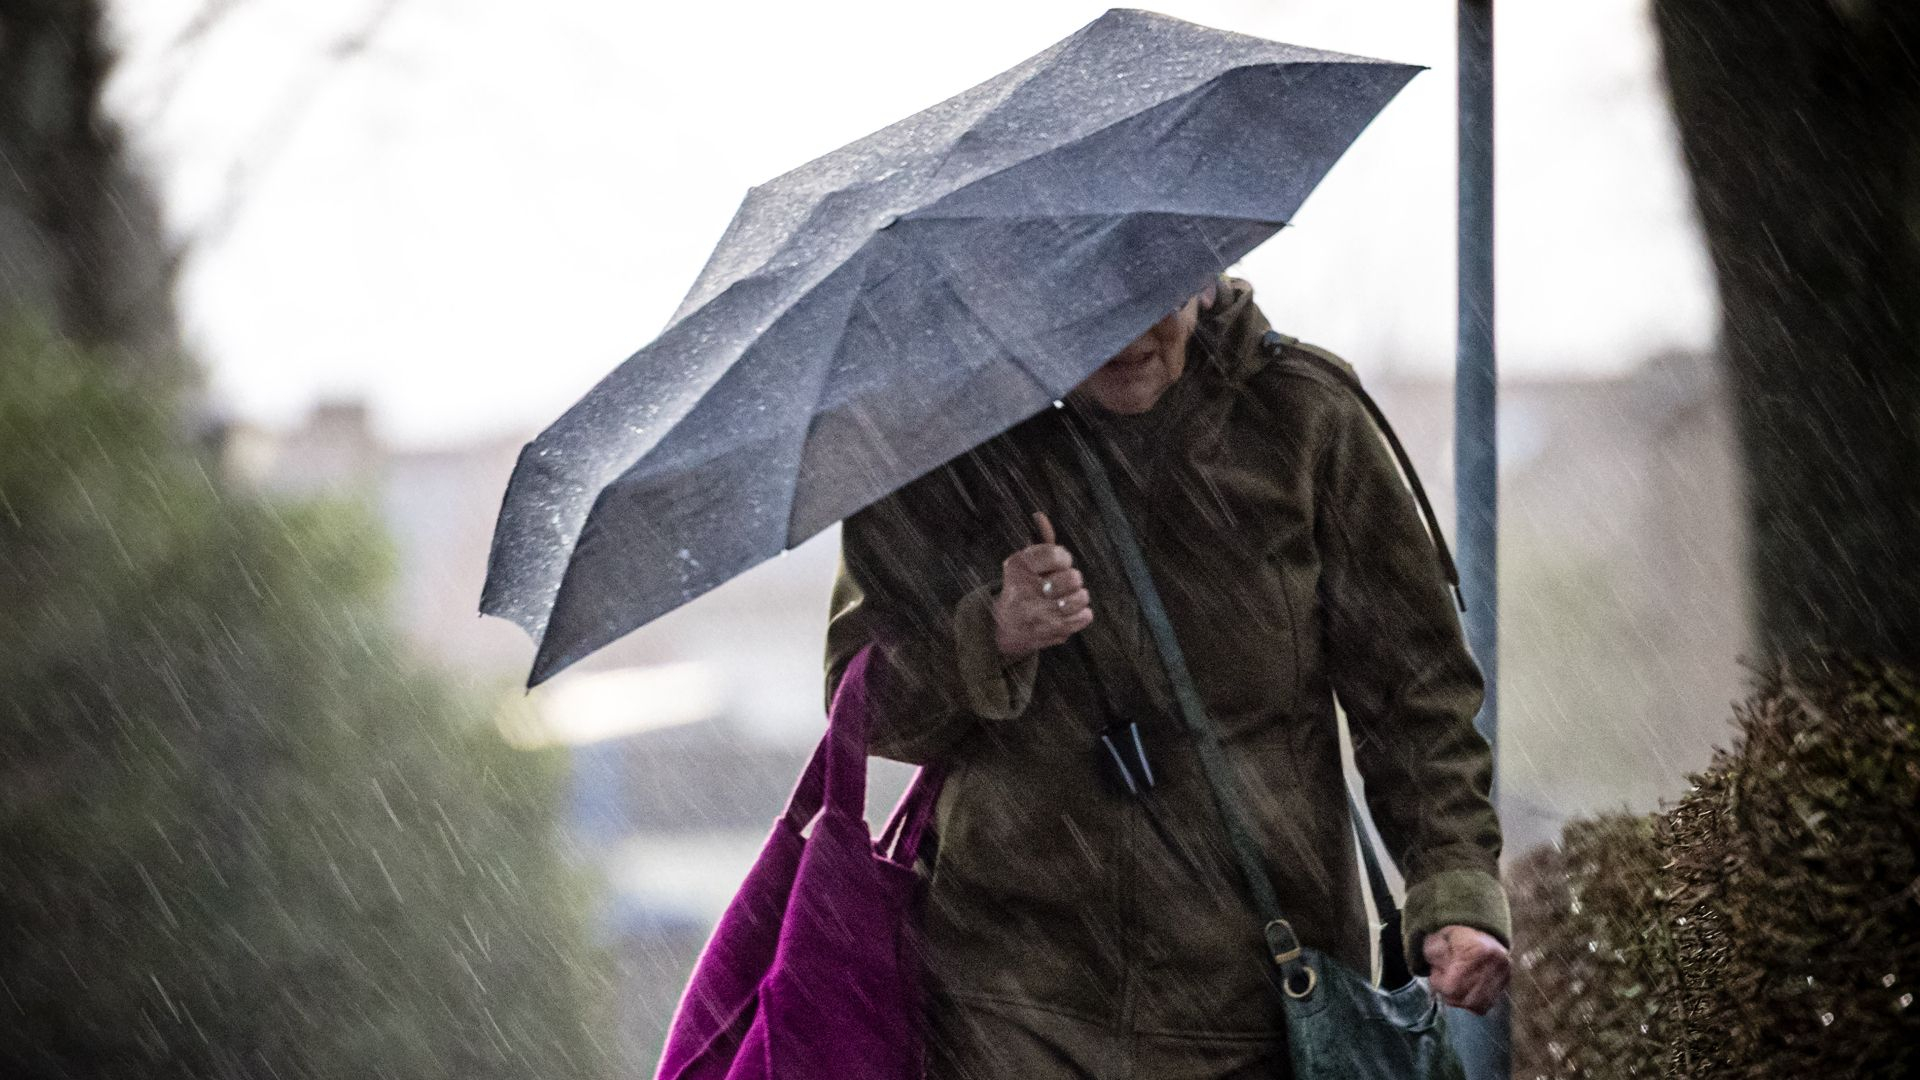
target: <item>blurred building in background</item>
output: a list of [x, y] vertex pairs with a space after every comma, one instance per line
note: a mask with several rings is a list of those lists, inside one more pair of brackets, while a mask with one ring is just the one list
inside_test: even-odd
[[[634, 1062], [650, 1062], [693, 957], [761, 844], [822, 726], [820, 660], [837, 539], [831, 532], [642, 629], [529, 696], [518, 689], [532, 651], [518, 627], [475, 615], [494, 518], [522, 436], [431, 450], [398, 450], [382, 446], [362, 405], [325, 403], [292, 432], [229, 426], [219, 438], [225, 467], [266, 489], [300, 495], [350, 489], [375, 499], [398, 551], [397, 613], [419, 649], [500, 705], [500, 721], [514, 739], [572, 744], [575, 763], [573, 829], [610, 884], [604, 927], [618, 941], [627, 981], [622, 1030]], [[1666, 355], [1616, 379], [1509, 382], [1502, 390], [1502, 777], [1510, 854], [1548, 840], [1569, 817], [1606, 808], [1652, 809], [1662, 797], [1677, 797], [1728, 731], [1729, 703], [1742, 693], [1746, 629], [1739, 491], [1730, 423], [1710, 361], [1698, 355]], [[1451, 384], [1379, 373], [1368, 382], [1404, 440], [1445, 522], [1451, 522]], [[869, 814], [885, 814], [910, 770], [878, 765]]]

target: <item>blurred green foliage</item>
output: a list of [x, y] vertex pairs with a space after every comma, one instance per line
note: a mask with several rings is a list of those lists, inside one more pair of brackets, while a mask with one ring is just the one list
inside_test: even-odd
[[1920, 727], [1920, 686], [1902, 669], [1818, 653], [1767, 672], [1738, 714], [1734, 749], [1720, 751], [1681, 801], [1650, 817], [1616, 815], [1571, 825], [1557, 845], [1530, 854], [1510, 875], [1516, 926], [1514, 1075], [1533, 1077], [1682, 1077], [1696, 1080], [1829, 1077], [1906, 1078], [1920, 1068]]
[[18, 320], [0, 327], [0, 931], [0, 1074], [9, 1077], [594, 1077], [609, 1073], [610, 967], [589, 936], [593, 889], [563, 848], [558, 828], [564, 757], [517, 750], [405, 655], [382, 606], [390, 559], [371, 515], [351, 503], [280, 505], [234, 489], [182, 438], [179, 390]]

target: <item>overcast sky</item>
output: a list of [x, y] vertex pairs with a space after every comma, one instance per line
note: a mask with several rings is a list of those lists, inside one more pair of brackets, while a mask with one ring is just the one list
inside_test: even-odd
[[[192, 45], [172, 44], [205, 0], [114, 0], [123, 63], [109, 96], [157, 173], [174, 228], [197, 238], [180, 293], [190, 339], [228, 409], [271, 425], [292, 422], [316, 397], [368, 396], [384, 434], [406, 444], [434, 444], [543, 426], [612, 367], [659, 332], [748, 187], [993, 75], [1097, 17], [1104, 5], [1060, 0], [987, 0], [939, 6], [858, 0], [690, 5], [617, 0], [334, 0], [244, 0]], [[1616, 372], [1665, 347], [1704, 347], [1714, 328], [1711, 286], [1674, 149], [1643, 0], [1498, 5], [1499, 341], [1508, 374]], [[1448, 366], [1453, 342], [1453, 9], [1440, 0], [1165, 0], [1155, 10], [1217, 27], [1429, 66], [1368, 130], [1286, 229], [1241, 266], [1280, 328], [1344, 354], [1363, 372]], [[343, 39], [371, 24], [366, 47], [341, 59]]]

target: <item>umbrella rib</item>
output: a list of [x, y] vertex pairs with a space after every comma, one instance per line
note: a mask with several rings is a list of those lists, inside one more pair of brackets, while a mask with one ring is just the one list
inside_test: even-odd
[[1030, 368], [1017, 351], [1007, 343], [993, 324], [983, 317], [980, 312], [963, 293], [946, 283], [947, 292], [953, 295], [995, 343], [999, 345], [1014, 367], [1023, 374], [1051, 400], [1056, 396], [1051, 388]]
[[[934, 186], [947, 162], [957, 150], [961, 140], [967, 132], [977, 128], [982, 121], [993, 116], [1016, 94], [1050, 70], [1052, 63], [1058, 60], [1057, 55], [1007, 85], [994, 101], [980, 101], [981, 111], [971, 119], [958, 136], [948, 142], [938, 159], [916, 184], [917, 188]], [[814, 159], [750, 189], [721, 238], [721, 245], [740, 228], [740, 220], [748, 201], [757, 193], [777, 189], [783, 180], [791, 181], [808, 169], [817, 167], [836, 154], [861, 148], [863, 144], [893, 132], [897, 129], [909, 128], [917, 118], [916, 114], [879, 130], [861, 140], [835, 151]], [[813, 217], [828, 199], [859, 187], [872, 186], [872, 179], [861, 179], [818, 194], [804, 211], [808, 218]], [[801, 229], [797, 227], [750, 270], [745, 272], [744, 276], [762, 271], [785, 251], [799, 238]], [[969, 93], [991, 84], [991, 79], [932, 107], [940, 108]], [[689, 291], [689, 297], [698, 291], [708, 270], [704, 267]], [[1061, 42], [1028, 60], [1036, 61], [1050, 52], [1059, 51], [1067, 42]], [[692, 313], [676, 311], [675, 317], [669, 321], [669, 325]]]
[[[1051, 401], [1055, 395], [1047, 385], [1005, 341], [991, 323], [981, 317], [977, 309], [959, 292], [943, 281], [943, 285], [993, 341], [998, 345], [1011, 364]], [[785, 537], [790, 544], [793, 539], [793, 527], [798, 504], [798, 475], [797, 470], [795, 475], [794, 498], [790, 501]], [[830, 381], [823, 378], [819, 396], [814, 407], [813, 417], [816, 421], [820, 404], [824, 399]], [[840, 341], [836, 343], [835, 352], [837, 356], [839, 343], [844, 341], [846, 329], [843, 325]], [[855, 303], [865, 304], [865, 295], [856, 294]], [[852, 305], [849, 305], [848, 326], [851, 322]], [[967, 451], [963, 450], [950, 456], [948, 460]]]
[[[725, 380], [728, 372], [724, 371], [675, 417], [661, 422], [662, 429], [649, 446], [610, 472], [610, 478], [600, 483], [597, 491], [574, 533], [547, 606], [547, 622], [535, 637], [537, 648], [545, 649], [547, 632], [551, 629], [551, 616], [565, 591], [575, 563], [581, 554], [580, 544], [599, 509], [601, 500], [612, 487], [630, 474], [656, 448], [674, 435], [688, 418], [695, 413], [715, 387]], [[785, 318], [812, 290], [847, 265], [844, 261], [823, 274], [807, 288], [800, 290], [777, 308], [766, 323], [770, 326]], [[728, 366], [738, 364], [752, 349], [757, 341], [748, 345]], [[862, 266], [863, 281], [868, 268]], [[737, 280], [727, 288], [739, 285]], [[710, 304], [720, 301], [718, 296]]]
[[980, 112], [961, 135], [950, 141], [932, 170], [926, 174], [925, 182], [930, 188], [938, 180], [947, 163], [958, 149], [966, 134], [979, 129], [981, 123], [994, 117], [1021, 91], [1056, 68], [1063, 56], [1069, 52], [1071, 47], [1082, 43], [1083, 35], [1078, 34], [1042, 52], [1055, 52], [1044, 64], [1037, 64], [1023, 78], [1010, 82], [1005, 92]]
[[847, 306], [846, 314], [831, 349], [826, 352], [826, 371], [822, 374], [813, 405], [807, 413], [806, 430], [802, 436], [800, 454], [796, 455], [796, 463], [792, 477], [787, 515], [782, 534], [782, 549], [794, 547], [793, 534], [796, 513], [799, 500], [800, 476], [804, 463], [805, 449], [832, 381], [832, 370], [846, 339], [856, 305], [866, 305], [865, 288], [876, 260], [869, 258], [862, 268], [860, 281], [855, 285], [853, 299]]
[[[663, 422], [663, 427], [651, 445], [612, 473], [615, 480], [624, 475], [657, 446], [670, 437], [727, 375], [724, 369], [700, 394], [693, 398], [679, 415]], [[857, 251], [818, 275], [805, 287], [794, 290], [793, 294], [777, 305], [765, 316], [764, 325], [769, 328], [783, 320], [818, 287], [858, 255]], [[700, 308], [688, 313], [688, 317], [723, 299], [727, 291], [750, 279], [760, 275], [760, 271], [755, 271], [729, 284], [725, 290]], [[748, 342], [728, 364], [728, 369], [742, 360], [760, 340], [757, 336], [754, 341]]]

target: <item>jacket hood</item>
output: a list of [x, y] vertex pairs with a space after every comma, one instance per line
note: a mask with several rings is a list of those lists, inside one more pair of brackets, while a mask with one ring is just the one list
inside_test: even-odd
[[1261, 338], [1271, 329], [1270, 323], [1254, 302], [1254, 287], [1245, 280], [1223, 275], [1218, 278], [1218, 291], [1214, 306], [1201, 312], [1192, 340], [1201, 347], [1205, 365], [1229, 384], [1241, 384], [1267, 363], [1266, 351], [1260, 347]]

